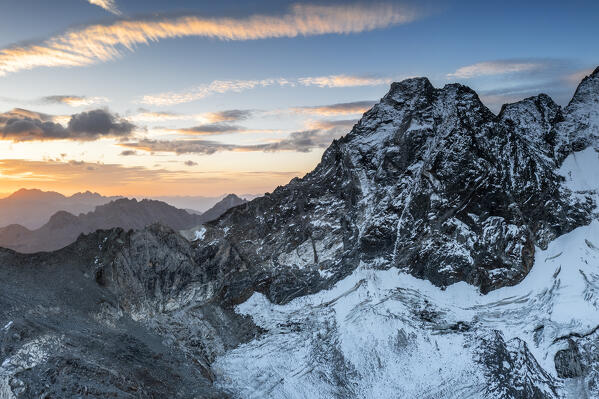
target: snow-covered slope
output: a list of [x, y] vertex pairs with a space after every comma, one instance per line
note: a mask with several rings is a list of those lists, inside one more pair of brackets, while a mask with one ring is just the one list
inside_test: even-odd
[[[236, 307], [238, 312], [251, 316], [258, 325], [267, 331], [264, 335], [221, 356], [213, 366], [220, 385], [240, 398], [332, 398], [466, 398], [599, 397], [599, 364], [585, 359], [598, 357], [595, 346], [599, 336], [599, 220], [594, 221], [552, 241], [545, 250], [538, 248], [533, 267], [524, 280], [516, 286], [500, 288], [484, 296], [474, 287], [463, 282], [453, 284], [444, 290], [394, 268], [382, 271], [361, 266], [329, 290], [296, 299], [285, 305], [272, 304], [264, 295], [256, 293], [246, 302]], [[599, 155], [593, 148], [567, 157], [561, 170], [568, 177], [567, 184], [571, 189], [598, 192]], [[562, 358], [572, 350], [576, 352], [566, 364]], [[573, 378], [563, 378], [569, 369]], [[576, 369], [576, 361], [586, 365]]]

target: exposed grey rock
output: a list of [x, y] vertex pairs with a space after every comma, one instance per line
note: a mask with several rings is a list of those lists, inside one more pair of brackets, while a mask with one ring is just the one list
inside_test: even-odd
[[517, 338], [506, 342], [499, 332], [494, 332], [482, 340], [480, 351], [480, 361], [486, 368], [486, 374], [488, 378], [488, 385], [484, 388], [486, 396], [498, 399], [546, 399], [559, 397], [556, 390], [556, 382], [549, 373], [542, 369], [530, 352], [525, 342]]
[[568, 348], [560, 350], [556, 353], [554, 358], [556, 371], [560, 378], [573, 378], [582, 376], [584, 372], [581, 356], [575, 343], [570, 339], [568, 342]]

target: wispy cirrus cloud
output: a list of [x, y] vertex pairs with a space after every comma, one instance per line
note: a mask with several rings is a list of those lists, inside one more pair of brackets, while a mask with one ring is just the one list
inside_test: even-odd
[[116, 15], [121, 15], [121, 13], [118, 8], [114, 0], [87, 0], [90, 4], [98, 6], [106, 10], [107, 11]]
[[264, 79], [262, 80], [217, 80], [205, 85], [203, 85], [181, 92], [168, 92], [143, 96], [140, 102], [144, 104], [158, 106], [173, 105], [192, 102], [216, 94], [221, 94], [229, 92], [240, 92], [260, 87], [264, 87], [276, 85], [281, 86], [285, 86], [291, 84], [287, 79]]
[[41, 67], [67, 67], [84, 66], [116, 59], [122, 56], [125, 51], [134, 51], [135, 46], [165, 39], [196, 36], [226, 40], [250, 40], [330, 34], [348, 34], [374, 30], [413, 21], [421, 15], [416, 9], [404, 5], [380, 3], [372, 4], [318, 5], [297, 4], [291, 7], [290, 11], [283, 15], [255, 15], [243, 18], [209, 18], [197, 16], [167, 17], [139, 20], [122, 20], [106, 25], [91, 25], [78, 29], [71, 30], [41, 42], [10, 47], [0, 50], [0, 75]]
[[353, 75], [328, 75], [330, 76], [313, 77], [299, 78], [299, 83], [305, 86], [314, 86], [331, 88], [348, 87], [373, 86], [387, 85], [393, 82], [393, 78], [385, 77], [351, 76]]
[[193, 114], [184, 114], [165, 111], [152, 111], [144, 109], [139, 109], [137, 113], [132, 115], [127, 118], [130, 120], [136, 122], [164, 122], [169, 121], [192, 120], [197, 119], [201, 116]]
[[135, 128], [133, 124], [103, 109], [98, 109], [71, 115], [65, 125], [56, 122], [57, 117], [23, 109], [15, 109], [8, 112], [0, 114], [0, 140], [9, 140], [14, 142], [60, 140], [92, 141], [102, 138], [124, 138], [129, 136]]
[[241, 110], [237, 109], [203, 113], [197, 114], [186, 114], [167, 111], [151, 111], [142, 108], [138, 110], [138, 113], [130, 116], [129, 119], [138, 122], [160, 122], [175, 121], [196, 120], [207, 124], [212, 123], [241, 121], [249, 118], [257, 111], [253, 110]]
[[74, 107], [80, 107], [109, 102], [108, 98], [104, 97], [93, 97], [70, 95], [55, 95], [53, 96], [47, 96], [42, 98], [41, 102], [45, 103], [54, 104], [63, 104], [68, 105]]
[[[192, 102], [217, 94], [222, 94], [230, 92], [240, 92], [253, 89], [274, 86], [286, 87], [307, 86], [313, 86], [323, 88], [339, 88], [372, 86], [387, 85], [397, 79], [390, 77], [371, 77], [355, 75], [333, 75], [313, 77], [305, 77], [297, 79], [276, 78], [272, 78], [257, 80], [217, 80], [210, 83], [186, 90], [177, 92], [172, 91], [161, 93], [144, 95], [139, 102], [144, 104], [158, 106], [166, 106]], [[339, 108], [343, 107], [339, 104]]]
[[447, 74], [447, 78], [461, 78], [468, 79], [482, 76], [501, 75], [514, 73], [531, 72], [538, 71], [544, 69], [548, 66], [548, 62], [544, 61], [509, 60], [499, 60], [497, 61], [489, 61], [481, 62], [459, 68], [455, 72]]

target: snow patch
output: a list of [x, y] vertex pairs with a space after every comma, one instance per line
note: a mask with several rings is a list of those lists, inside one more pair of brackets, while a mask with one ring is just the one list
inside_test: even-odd
[[[261, 294], [256, 293], [246, 302], [237, 306], [236, 311], [250, 316], [268, 333], [219, 357], [214, 364], [218, 384], [241, 397], [328, 398], [336, 395], [365, 398], [428, 397], [458, 398], [484, 396], [481, 392], [485, 385], [484, 369], [477, 363], [476, 350], [481, 337], [495, 330], [500, 331], [506, 342], [516, 337], [523, 341], [544, 370], [555, 377], [553, 357], [562, 344], [554, 343], [557, 338], [573, 332], [586, 332], [599, 325], [599, 294], [599, 249], [599, 220], [590, 223], [552, 241], [546, 250], [537, 249], [534, 266], [526, 278], [517, 286], [500, 288], [484, 296], [474, 287], [462, 282], [453, 285], [444, 290], [396, 269], [374, 270], [364, 264], [329, 290], [296, 299], [285, 305], [272, 304]], [[458, 326], [468, 326], [468, 333], [457, 332]]]
[[196, 231], [195, 232], [193, 241], [202, 240], [205, 238], [206, 231], [207, 231], [205, 227], [200, 227], [202, 228]]
[[599, 152], [592, 147], [588, 147], [584, 150], [570, 154], [564, 161], [557, 173], [561, 175], [566, 179], [564, 184], [567, 188], [573, 191], [590, 191], [599, 192]]

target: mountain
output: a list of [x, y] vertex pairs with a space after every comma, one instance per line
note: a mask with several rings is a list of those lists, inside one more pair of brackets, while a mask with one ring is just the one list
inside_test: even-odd
[[64, 211], [75, 214], [90, 212], [94, 210], [96, 206], [105, 204], [121, 197], [104, 197], [97, 193], [93, 193], [88, 191], [83, 193], [77, 193], [69, 197], [63, 195], [55, 192], [46, 192], [36, 189], [21, 189], [7, 197], [0, 199], [0, 227], [15, 224], [19, 224], [29, 229], [37, 229], [47, 222], [52, 215], [59, 211]]
[[93, 232], [99, 229], [108, 229], [116, 227], [127, 229], [141, 229], [153, 223], [159, 222], [176, 230], [188, 229], [204, 220], [199, 215], [193, 215], [162, 202], [150, 200], [118, 199], [107, 204], [98, 206], [94, 211], [76, 216], [63, 210], [54, 214], [46, 224], [35, 230], [31, 230], [19, 225], [10, 225], [4, 228], [0, 228], [0, 246], [24, 253], [55, 250], [63, 247], [75, 241], [79, 235]]
[[[185, 209], [189, 211], [193, 211], [195, 213], [202, 213], [217, 205], [220, 202], [227, 197], [235, 194], [229, 194], [216, 197], [192, 196], [164, 196], [152, 197], [151, 199], [162, 201], [178, 208]], [[253, 194], [244, 194], [239, 196], [235, 195], [238, 198], [249, 200], [260, 196]]]
[[596, 208], [599, 200], [599, 69], [582, 81], [569, 105], [563, 109], [544, 94], [504, 106], [498, 115], [489, 112], [472, 89], [455, 83], [438, 89], [423, 77], [392, 84], [389, 92], [344, 137], [332, 143], [313, 172], [261, 197], [235, 207], [198, 228], [193, 243], [167, 227], [155, 224], [140, 230], [99, 230], [56, 252], [24, 255], [7, 250], [0, 251], [0, 343], [0, 390], [6, 397], [111, 397], [426, 398], [599, 398], [599, 361], [595, 347], [599, 338], [599, 215]]
[[203, 214], [194, 213], [173, 207], [163, 202], [152, 200], [118, 199], [107, 204], [96, 207], [94, 211], [76, 216], [63, 210], [54, 214], [47, 223], [38, 229], [32, 231], [20, 225], [13, 224], [0, 229], [0, 247], [9, 248], [22, 253], [57, 250], [75, 241], [79, 235], [93, 232], [100, 229], [108, 229], [118, 227], [125, 229], [141, 229], [153, 223], [160, 223], [171, 228], [176, 231], [185, 230], [216, 219], [230, 208], [247, 202], [232, 194], [224, 198]]
[[[204, 231], [203, 225], [217, 219], [230, 209], [249, 202], [247, 200], [240, 198], [234, 194], [229, 194], [222, 199], [211, 208], [203, 213], [199, 213], [200, 217], [198, 219], [200, 224], [189, 229], [185, 230], [180, 230], [179, 233], [189, 240], [195, 240], [200, 231]], [[195, 213], [188, 210], [189, 213]]]
[[212, 221], [217, 219], [223, 214], [230, 209], [246, 203], [249, 201], [241, 198], [234, 194], [229, 194], [213, 206], [213, 207], [202, 213], [202, 220], [204, 223]]

